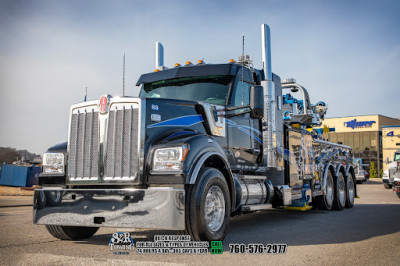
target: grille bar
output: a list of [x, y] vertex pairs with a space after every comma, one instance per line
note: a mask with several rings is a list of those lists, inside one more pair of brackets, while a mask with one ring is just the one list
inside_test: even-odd
[[[122, 132], [121, 133], [121, 154], [124, 154], [124, 127], [121, 127]], [[125, 125], [125, 106], [123, 106], [122, 109], [122, 125]], [[121, 172], [120, 176], [123, 177], [124, 175], [123, 171], [124, 167], [124, 158], [121, 158], [121, 163], [120, 168], [121, 166]], [[130, 176], [130, 175], [129, 171], [126, 176]], [[130, 153], [131, 152], [128, 152], [128, 157]], [[114, 175], [115, 177], [115, 174]]]
[[104, 181], [134, 181], [138, 177], [139, 167], [139, 151], [138, 147], [139, 131], [139, 110], [137, 104], [125, 103], [115, 104], [110, 110], [107, 141], [108, 144], [106, 150], [105, 168]]
[[[86, 126], [87, 128], [86, 121], [87, 112], [85, 108], [83, 115], [83, 124], [82, 122], [83, 128], [83, 133], [81, 141], [82, 141], [82, 147], [85, 147], [86, 135]], [[85, 177], [85, 149], [81, 149], [81, 155], [82, 165], [83, 167], [79, 169], [82, 169], [82, 177]]]
[[69, 144], [68, 171], [68, 177], [70, 181], [85, 180], [98, 180], [98, 168], [99, 158], [98, 154], [99, 150], [99, 113], [93, 108], [89, 109], [87, 108], [83, 110], [79, 110], [75, 113], [72, 114], [71, 123]]
[[[128, 146], [130, 150], [132, 148], [131, 144], [132, 136], [132, 123], [130, 123], [129, 128], [129, 136], [128, 140], [129, 146]], [[128, 156], [128, 167], [129, 171], [128, 174], [130, 177], [131, 173], [131, 153], [129, 153]], [[133, 115], [133, 108], [131, 105], [130, 109], [130, 113], [129, 111], [130, 116], [129, 117], [129, 121], [132, 121]]]

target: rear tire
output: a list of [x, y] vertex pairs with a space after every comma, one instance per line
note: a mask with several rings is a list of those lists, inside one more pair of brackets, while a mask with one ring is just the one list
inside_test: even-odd
[[86, 227], [70, 226], [48, 225], [46, 225], [46, 228], [51, 235], [61, 240], [77, 240], [89, 238], [95, 234], [98, 230], [100, 228], [96, 227]]
[[192, 241], [222, 241], [225, 237], [229, 222], [231, 207], [229, 188], [223, 175], [219, 170], [212, 168], [202, 168], [199, 173], [196, 184], [193, 186], [187, 186], [187, 193], [185, 209], [185, 234], [191, 235]]
[[333, 180], [334, 180], [334, 188], [335, 193], [334, 194], [333, 209], [338, 210], [343, 210], [346, 204], [346, 185], [344, 177], [342, 173], [343, 172], [339, 172], [338, 176], [334, 176]]
[[355, 194], [355, 187], [354, 180], [350, 172], [346, 178], [345, 177], [346, 185], [346, 202], [345, 207], [348, 208], [353, 208], [354, 204]]
[[387, 183], [384, 183], [385, 190], [386, 189], [391, 189], [392, 187], [392, 185]]
[[331, 210], [332, 208], [333, 201], [334, 195], [334, 187], [332, 174], [330, 170], [328, 168], [327, 171], [327, 177], [325, 185], [325, 191], [324, 195], [318, 196], [316, 199], [316, 206], [319, 208], [317, 209], [326, 210]]

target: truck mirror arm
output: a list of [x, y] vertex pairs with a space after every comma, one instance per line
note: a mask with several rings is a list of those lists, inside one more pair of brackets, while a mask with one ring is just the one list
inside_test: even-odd
[[[233, 113], [227, 114], [227, 118], [230, 118], [241, 115], [248, 113], [252, 112], [250, 111], [252, 110], [247, 110], [237, 113]], [[246, 107], [241, 107], [243, 108], [247, 108], [250, 106], [244, 106]]]

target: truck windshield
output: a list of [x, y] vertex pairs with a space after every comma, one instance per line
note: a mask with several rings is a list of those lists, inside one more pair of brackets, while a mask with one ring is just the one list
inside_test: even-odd
[[196, 101], [202, 101], [213, 104], [225, 105], [229, 90], [230, 85], [232, 81], [232, 76], [204, 76], [200, 77], [189, 77], [157, 81], [152, 83], [144, 84], [139, 97], [146, 98], [163, 98]]
[[395, 156], [394, 161], [400, 161], [400, 153], [395, 153]]

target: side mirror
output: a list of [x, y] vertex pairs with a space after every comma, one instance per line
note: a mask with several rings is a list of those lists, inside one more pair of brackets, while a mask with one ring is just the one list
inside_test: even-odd
[[250, 114], [251, 118], [260, 119], [264, 118], [264, 94], [263, 87], [261, 86], [251, 86], [250, 89]]

